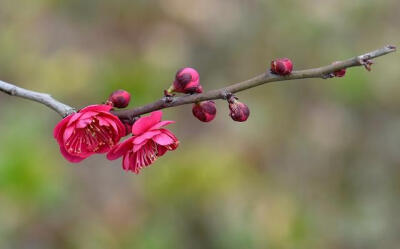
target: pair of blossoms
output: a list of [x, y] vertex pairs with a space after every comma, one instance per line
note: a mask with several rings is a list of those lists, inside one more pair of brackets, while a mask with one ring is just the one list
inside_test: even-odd
[[[73, 163], [77, 163], [89, 157], [94, 154], [100, 154], [107, 153], [108, 160], [113, 160], [123, 157], [122, 162], [123, 169], [138, 174], [141, 169], [151, 164], [159, 157], [163, 155], [170, 150], [174, 150], [178, 147], [179, 142], [175, 135], [164, 127], [175, 121], [162, 121], [162, 111], [157, 111], [153, 112], [148, 116], [139, 118], [134, 124], [124, 123], [116, 116], [110, 112], [115, 107], [122, 106], [118, 104], [123, 102], [125, 107], [129, 104], [130, 94], [122, 90], [116, 90], [110, 97], [106, 104], [98, 105], [90, 105], [66, 117], [57, 124], [54, 130], [54, 136], [58, 143], [62, 154], [67, 160]], [[121, 138], [130, 134], [132, 133], [131, 137], [120, 143]]]
[[[54, 130], [54, 136], [58, 143], [62, 154], [67, 160], [73, 163], [77, 163], [95, 154], [106, 154], [107, 159], [114, 160], [122, 157], [122, 169], [138, 174], [141, 169], [148, 166], [168, 151], [176, 150], [180, 142], [173, 133], [164, 127], [175, 122], [173, 121], [162, 121], [162, 111], [154, 111], [148, 116], [139, 118], [132, 124], [121, 120], [111, 112], [113, 108], [126, 108], [130, 101], [130, 94], [123, 90], [117, 90], [111, 94], [105, 104], [88, 106], [66, 117], [57, 124]], [[183, 68], [177, 72], [175, 79], [171, 87], [167, 91], [166, 95], [175, 92], [191, 94], [204, 92], [200, 84], [198, 72], [192, 68]], [[204, 122], [211, 122], [216, 116], [216, 107], [214, 101], [202, 101], [193, 105], [192, 112], [195, 117]], [[227, 98], [230, 111], [230, 117], [235, 121], [241, 122], [246, 121], [250, 113], [249, 108], [244, 104], [238, 101], [234, 95], [230, 94]], [[287, 75], [291, 73], [293, 66], [288, 58], [273, 60], [271, 66], [271, 72], [280, 75]], [[340, 77], [344, 76], [345, 71], [336, 71], [333, 76]], [[120, 143], [121, 138], [130, 134], [133, 136]]]

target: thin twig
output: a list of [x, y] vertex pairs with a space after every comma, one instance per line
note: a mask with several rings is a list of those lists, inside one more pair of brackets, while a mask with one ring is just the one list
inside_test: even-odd
[[304, 70], [294, 71], [289, 75], [285, 76], [281, 76], [266, 72], [251, 79], [228, 86], [220, 89], [214, 90], [199, 94], [187, 95], [179, 97], [171, 97], [167, 102], [165, 97], [152, 103], [128, 110], [122, 110], [114, 111], [112, 112], [121, 119], [128, 119], [139, 115], [148, 113], [153, 111], [172, 107], [187, 104], [208, 100], [225, 99], [227, 93], [235, 93], [249, 89], [270, 82], [310, 78], [321, 78], [326, 79], [328, 75], [338, 70], [351, 67], [366, 65], [370, 62], [371, 59], [396, 51], [396, 46], [389, 45], [371, 52], [329, 65], [317, 68]]
[[12, 96], [15, 96], [31, 100], [45, 105], [49, 107], [55, 111], [63, 117], [65, 117], [70, 114], [75, 112], [74, 108], [71, 107], [52, 98], [49, 94], [37, 92], [18, 87], [12, 84], [7, 83], [3, 81], [0, 81], [0, 91], [4, 92]]

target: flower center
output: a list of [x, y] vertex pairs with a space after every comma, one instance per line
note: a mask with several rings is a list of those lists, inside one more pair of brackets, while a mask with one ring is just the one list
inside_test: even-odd
[[79, 128], [74, 130], [72, 135], [67, 139], [65, 146], [68, 152], [72, 154], [76, 154], [96, 152], [106, 147], [111, 148], [115, 144], [113, 140], [113, 133], [109, 126], [100, 126], [97, 119], [93, 119], [92, 122], [83, 128]]

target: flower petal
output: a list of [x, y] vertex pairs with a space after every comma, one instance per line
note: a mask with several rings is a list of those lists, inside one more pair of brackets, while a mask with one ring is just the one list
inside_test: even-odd
[[92, 117], [97, 115], [98, 113], [99, 112], [89, 111], [81, 112], [83, 111], [79, 112], [81, 113], [80, 119], [83, 119], [92, 118]]
[[112, 108], [111, 106], [107, 105], [91, 105], [89, 106], [88, 106], [80, 110], [79, 113], [90, 112], [88, 111], [101, 112], [109, 112]]
[[113, 148], [106, 144], [101, 146], [100, 146], [98, 150], [97, 149], [96, 153], [101, 154], [109, 152], [109, 151]]
[[160, 111], [154, 111], [156, 112], [152, 112], [150, 116], [143, 117], [138, 120], [133, 124], [132, 129], [132, 133], [135, 135], [139, 135], [145, 132], [151, 128], [153, 126], [160, 122], [162, 117], [162, 112]]
[[130, 169], [130, 154], [132, 153], [126, 153], [123, 157], [122, 164], [122, 168], [127, 171]]
[[75, 129], [75, 127], [73, 126], [69, 126], [64, 130], [63, 137], [63, 142], [66, 142], [70, 136], [74, 133]]
[[85, 157], [82, 157], [74, 156], [70, 154], [65, 150], [64, 146], [60, 146], [60, 149], [61, 153], [64, 157], [66, 159], [70, 162], [73, 163], [77, 163], [85, 159]]
[[133, 137], [132, 137], [128, 139], [119, 144], [115, 145], [108, 153], [106, 157], [107, 157], [108, 160], [113, 160], [117, 159], [123, 155], [127, 153], [127, 151], [131, 149]]
[[148, 131], [139, 136], [136, 136], [133, 143], [136, 144], [140, 144], [144, 141], [148, 139], [150, 139], [156, 135], [160, 134], [162, 132], [159, 130], [156, 130], [152, 131]]
[[106, 120], [108, 119], [101, 117], [99, 114], [97, 117], [96, 115], [96, 119], [99, 121], [99, 125], [102, 126], [110, 126], [110, 123]]
[[166, 121], [162, 121], [156, 124], [149, 129], [149, 130], [153, 130], [158, 129], [162, 127], [166, 126], [170, 124], [175, 123], [175, 121], [171, 121], [167, 120]]
[[170, 130], [166, 129], [160, 129], [161, 132], [169, 136], [176, 142], [179, 140], [177, 138]]
[[131, 153], [130, 156], [130, 164], [131, 162], [130, 169], [131, 171], [136, 174], [139, 174], [139, 172], [141, 168], [138, 164], [137, 161], [138, 157], [137, 159], [137, 153]]
[[72, 114], [64, 118], [58, 123], [54, 129], [53, 133], [54, 137], [55, 138], [57, 139], [59, 137], [60, 133], [65, 127], [66, 123], [70, 122], [68, 121], [76, 114]]
[[76, 128], [84, 128], [94, 120], [92, 118], [88, 118], [86, 119], [79, 119], [76, 124]]
[[82, 114], [80, 113], [75, 113], [70, 116], [72, 116], [67, 125], [68, 126], [72, 125], [75, 121], [79, 119]]
[[[114, 129], [115, 133], [119, 135], [119, 137], [122, 137], [126, 135], [126, 130], [125, 126], [118, 117], [110, 113], [107, 113], [103, 112], [99, 115], [95, 117], [99, 120], [99, 124], [101, 125], [106, 123], [107, 122], [109, 124], [104, 126], [110, 126]], [[120, 140], [118, 139], [117, 139], [118, 141]]]
[[173, 139], [168, 135], [164, 133], [161, 133], [157, 135], [152, 138], [153, 141], [160, 145], [169, 145], [174, 143], [174, 139]]
[[138, 144], [134, 144], [133, 147], [133, 152], [136, 152], [142, 148], [148, 141], [143, 141], [142, 143]]
[[102, 115], [100, 115], [97, 117], [96, 118], [100, 120], [101, 119], [108, 122], [113, 128], [116, 132], [122, 131], [125, 129], [121, 129], [121, 127], [119, 131], [117, 124], [119, 124], [119, 123], [123, 126], [122, 122], [119, 119], [119, 118], [109, 113], [102, 113]]

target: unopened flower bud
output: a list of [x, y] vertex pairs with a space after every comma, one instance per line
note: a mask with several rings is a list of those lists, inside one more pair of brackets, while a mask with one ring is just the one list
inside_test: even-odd
[[243, 122], [247, 120], [249, 116], [250, 112], [250, 111], [247, 105], [243, 103], [238, 101], [236, 97], [232, 97], [227, 101], [229, 102], [230, 116], [234, 121]]
[[293, 69], [293, 64], [291, 60], [287, 58], [280, 58], [282, 59], [277, 59], [272, 61], [271, 64], [271, 72], [275, 74], [282, 75], [287, 75], [291, 73]]
[[[339, 70], [338, 70], [334, 72], [333, 73], [334, 76], [337, 77], [341, 77], [345, 76], [346, 72], [346, 69], [344, 68]], [[337, 64], [339, 62], [333, 62], [333, 64]]]
[[176, 74], [173, 84], [168, 91], [169, 92], [173, 92], [188, 93], [192, 94], [195, 93], [202, 93], [203, 91], [202, 87], [200, 84], [200, 78], [199, 74], [196, 70], [192, 68], [187, 67], [179, 70]]
[[209, 122], [213, 120], [215, 118], [216, 114], [216, 107], [215, 102], [210, 100], [211, 101], [205, 101], [197, 103], [194, 104], [192, 110], [193, 115], [198, 119], [203, 122]]
[[119, 89], [121, 90], [117, 90], [110, 94], [110, 95], [107, 102], [113, 104], [111, 105], [117, 108], [124, 108], [128, 106], [130, 101], [131, 96], [130, 95], [127, 91], [123, 90]]

